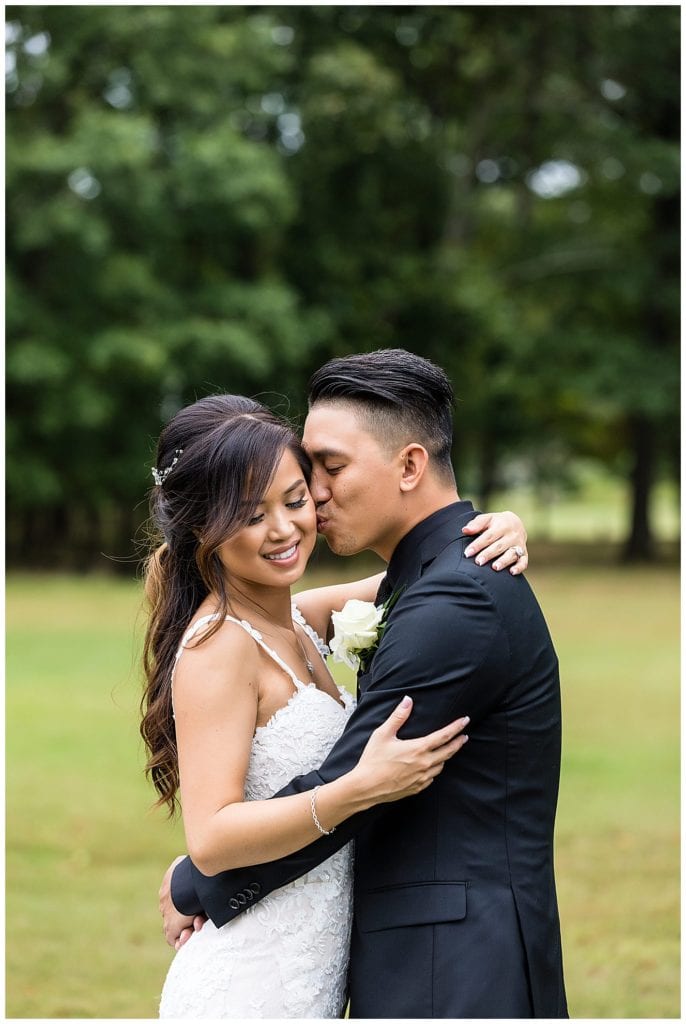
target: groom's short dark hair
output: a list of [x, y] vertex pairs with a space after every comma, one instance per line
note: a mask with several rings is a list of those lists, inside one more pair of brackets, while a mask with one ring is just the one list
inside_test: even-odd
[[396, 447], [415, 441], [420, 443], [427, 449], [436, 471], [451, 482], [454, 478], [451, 457], [453, 435], [452, 412], [454, 397], [451, 384], [444, 371], [429, 360], [402, 349], [382, 349], [376, 351], [332, 359], [314, 373], [309, 383], [308, 400], [310, 408], [320, 401], [349, 402], [358, 409], [367, 428], [383, 446]]

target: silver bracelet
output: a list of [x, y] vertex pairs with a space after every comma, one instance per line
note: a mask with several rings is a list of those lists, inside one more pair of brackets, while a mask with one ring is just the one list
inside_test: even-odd
[[317, 816], [315, 804], [317, 791], [321, 788], [319, 785], [312, 790], [310, 804], [311, 802], [311, 813], [314, 824], [321, 834], [327, 836], [332, 834], [335, 830], [335, 826], [330, 830], [324, 829]]

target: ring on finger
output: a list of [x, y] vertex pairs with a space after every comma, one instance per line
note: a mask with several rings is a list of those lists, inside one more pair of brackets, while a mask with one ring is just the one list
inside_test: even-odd
[[524, 556], [525, 552], [521, 546], [517, 545], [512, 547], [512, 550], [516, 553], [518, 560]]

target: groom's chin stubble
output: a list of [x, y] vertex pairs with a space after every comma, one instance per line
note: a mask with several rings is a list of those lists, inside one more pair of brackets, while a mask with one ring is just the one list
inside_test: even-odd
[[333, 537], [327, 534], [325, 537], [326, 542], [332, 552], [339, 556], [349, 556], [359, 553], [359, 549], [352, 538], [348, 537]]

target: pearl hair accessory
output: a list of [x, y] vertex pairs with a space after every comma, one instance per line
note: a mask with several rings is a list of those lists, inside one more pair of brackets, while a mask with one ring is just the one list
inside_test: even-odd
[[183, 452], [183, 449], [176, 449], [174, 453], [174, 457], [170, 465], [161, 471], [154, 466], [151, 471], [156, 485], [161, 486], [164, 482], [177, 463], [180, 456]]

